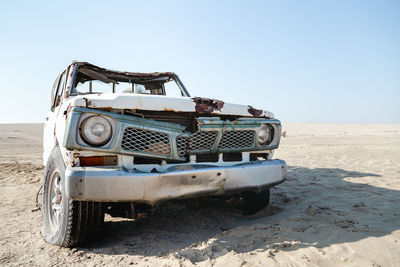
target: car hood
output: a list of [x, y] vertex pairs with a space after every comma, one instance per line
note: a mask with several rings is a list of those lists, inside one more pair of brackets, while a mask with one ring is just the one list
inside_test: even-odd
[[194, 112], [206, 114], [225, 115], [230, 115], [275, 118], [271, 112], [254, 108], [252, 106], [228, 103], [219, 100], [199, 97], [187, 97], [175, 98], [157, 95], [122, 94], [93, 94], [73, 96], [69, 97], [67, 105], [73, 106], [105, 109], [132, 109], [141, 110], [164, 111], [187, 112]]

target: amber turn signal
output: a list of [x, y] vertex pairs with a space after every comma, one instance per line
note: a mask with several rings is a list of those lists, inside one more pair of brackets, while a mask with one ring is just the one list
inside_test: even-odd
[[115, 166], [118, 164], [118, 160], [117, 156], [93, 156], [89, 157], [79, 157], [80, 162], [80, 166]]

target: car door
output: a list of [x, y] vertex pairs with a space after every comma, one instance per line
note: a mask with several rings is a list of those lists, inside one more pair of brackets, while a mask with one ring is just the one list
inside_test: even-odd
[[51, 93], [50, 109], [45, 120], [44, 126], [43, 143], [43, 164], [46, 165], [48, 157], [56, 144], [56, 135], [55, 137], [56, 128], [55, 130], [57, 116], [59, 112], [62, 93], [64, 90], [66, 83], [66, 76], [67, 70], [64, 70], [57, 78], [54, 83]]

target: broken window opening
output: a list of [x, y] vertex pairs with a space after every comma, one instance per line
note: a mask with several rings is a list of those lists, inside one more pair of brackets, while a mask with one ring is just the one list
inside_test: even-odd
[[73, 88], [70, 95], [94, 94], [111, 93], [123, 93], [144, 94], [161, 95], [175, 97], [189, 96], [188, 92], [179, 79], [174, 73], [138, 73], [120, 72], [108, 70], [86, 63], [77, 63], [76, 72], [73, 83]]

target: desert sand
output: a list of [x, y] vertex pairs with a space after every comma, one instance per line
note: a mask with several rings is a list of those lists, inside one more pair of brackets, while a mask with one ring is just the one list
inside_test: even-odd
[[43, 171], [41, 158], [42, 148], [42, 124], [18, 125], [0, 125], [0, 265], [85, 265], [89, 266], [102, 265], [187, 266], [193, 265], [208, 266], [334, 266], [400, 266], [400, 125], [302, 124], [284, 123], [286, 134], [274, 156], [288, 161], [289, 180], [271, 189], [271, 205], [257, 214], [250, 216], [243, 216], [231, 210], [219, 201], [205, 199], [180, 201], [160, 204], [148, 219], [136, 222], [131, 220], [106, 217], [105, 229], [102, 239], [73, 249], [55, 247], [44, 242], [41, 236], [41, 211], [35, 208], [35, 197], [41, 182]]

